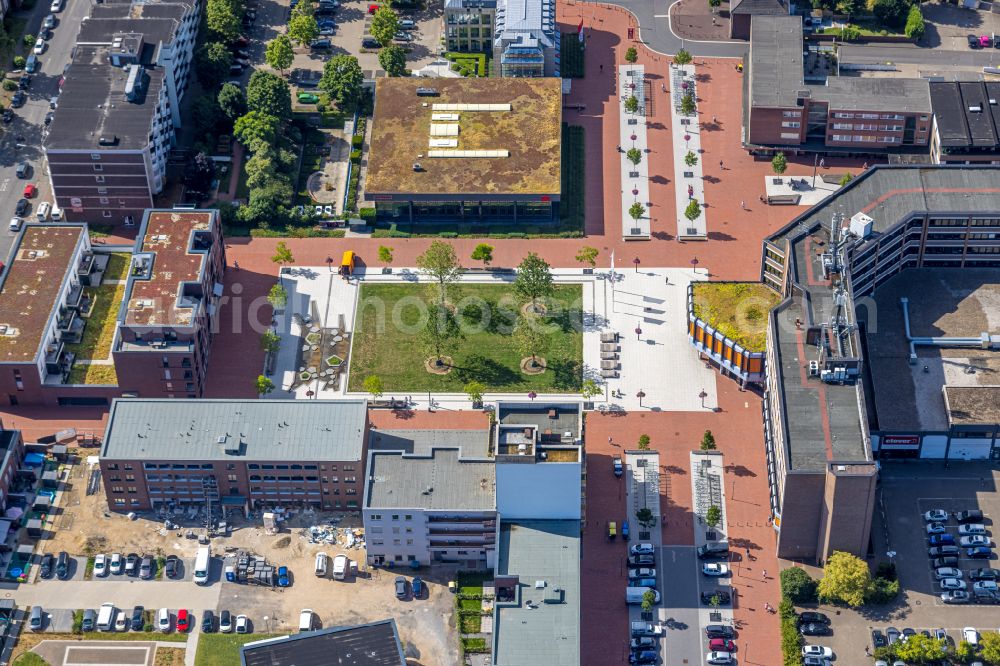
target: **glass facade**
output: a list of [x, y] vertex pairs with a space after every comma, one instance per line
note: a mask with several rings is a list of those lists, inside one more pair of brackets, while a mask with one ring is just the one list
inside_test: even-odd
[[[477, 222], [475, 221], [527, 221], [543, 222], [556, 219], [558, 206], [551, 202], [536, 201], [520, 202], [502, 202], [492, 201], [486, 202], [436, 201], [414, 201], [412, 205], [412, 222], [443, 220]], [[411, 202], [375, 202], [378, 219], [385, 221], [411, 222]]]

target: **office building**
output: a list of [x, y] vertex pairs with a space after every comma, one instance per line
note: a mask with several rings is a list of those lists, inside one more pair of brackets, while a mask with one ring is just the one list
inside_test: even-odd
[[785, 0], [734, 0], [729, 6], [730, 24], [730, 39], [749, 40], [752, 16], [788, 16], [789, 8]]
[[493, 50], [494, 63], [501, 77], [560, 77], [560, 33], [556, 24], [556, 0], [498, 0], [497, 4]]
[[[763, 412], [773, 524], [778, 532], [779, 557], [822, 561], [837, 549], [864, 556], [868, 547], [879, 457], [984, 458], [999, 456], [996, 392], [987, 372], [961, 372], [954, 367], [1000, 367], [1000, 336], [989, 329], [989, 300], [996, 267], [1000, 265], [1000, 169], [987, 167], [878, 167], [868, 171], [764, 241], [761, 279], [785, 299], [769, 315], [766, 356], [766, 384]], [[967, 312], [963, 318], [942, 318], [942, 312]]]
[[184, 505], [239, 507], [247, 511], [263, 511], [277, 506], [332, 510], [357, 510], [365, 475], [367, 408], [365, 400], [330, 401], [121, 399], [113, 401], [99, 458], [103, 483], [110, 510], [144, 511]]
[[448, 51], [457, 52], [487, 52], [492, 50], [493, 38], [498, 0], [444, 0], [444, 19], [446, 46]]
[[1000, 81], [931, 81], [930, 86], [934, 124], [930, 151], [932, 162], [943, 164], [1000, 164]]
[[823, 82], [807, 82], [804, 71], [802, 18], [798, 16], [759, 16], [752, 16], [749, 54], [744, 75], [744, 146], [753, 152], [806, 151], [849, 155], [903, 151], [925, 152], [930, 144], [932, 113], [928, 82], [924, 79], [827, 76]]
[[364, 197], [374, 204], [378, 219], [390, 222], [434, 221], [471, 224], [488, 221], [503, 221], [533, 224], [557, 221], [561, 186], [561, 81], [554, 78], [464, 78], [448, 79], [382, 78], [377, 80], [370, 152]]

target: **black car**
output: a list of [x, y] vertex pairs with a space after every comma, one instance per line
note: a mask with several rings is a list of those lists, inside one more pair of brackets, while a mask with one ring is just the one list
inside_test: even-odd
[[810, 611], [806, 611], [799, 614], [798, 621], [800, 624], [811, 623], [830, 624], [831, 622], [830, 618], [823, 613]]
[[133, 631], [142, 631], [145, 625], [144, 616], [144, 607], [140, 605], [136, 605], [133, 610], [130, 622], [132, 632]]
[[635, 566], [651, 566], [655, 565], [655, 555], [650, 553], [644, 553], [630, 556], [629, 561], [630, 565]]
[[40, 565], [40, 576], [46, 579], [50, 578], [53, 574], [54, 559], [53, 555], [49, 553], [45, 553], [42, 557]]
[[887, 646], [887, 640], [885, 636], [880, 629], [873, 629], [871, 632], [873, 647], [876, 649]]
[[951, 567], [958, 567], [958, 558], [954, 556], [946, 556], [932, 559], [931, 564], [932, 568]]
[[54, 117], [54, 113], [50, 111], [46, 115], [44, 119], [44, 123], [46, 126], [50, 125]]
[[904, 628], [901, 633], [903, 642], [907, 641], [910, 638], [916, 635], [916, 631], [911, 628]]
[[311, 50], [326, 50], [332, 48], [332, 43], [330, 39], [323, 38], [325, 39], [317, 39], [312, 41], [309, 46]]
[[970, 576], [971, 580], [996, 580], [1000, 579], [1000, 570], [989, 568], [981, 568], [971, 571]]
[[25, 90], [29, 88], [31, 83], [31, 76], [26, 74], [20, 77], [18, 81], [18, 90]]
[[13, 121], [15, 117], [15, 115], [13, 111], [9, 109], [4, 109], [2, 116], [3, 124], [7, 124]]
[[979, 48], [980, 44], [979, 37], [975, 35], [970, 34], [967, 35], [968, 47], [974, 49]]
[[214, 631], [215, 623], [214, 613], [210, 610], [204, 610], [202, 617], [202, 631], [205, 633], [210, 633]]
[[139, 555], [130, 552], [126, 557], [125, 566], [125, 573], [128, 575], [135, 576], [138, 572]]
[[729, 604], [731, 600], [730, 592], [723, 590], [716, 590], [714, 591], [706, 591], [701, 593], [702, 604], [711, 605], [714, 597], [716, 599], [718, 604], [721, 605]]
[[69, 577], [69, 557], [67, 552], [63, 551], [59, 553], [56, 563], [56, 574], [58, 578], [64, 580]]
[[968, 523], [978, 523], [983, 521], [984, 516], [981, 510], [973, 509], [975, 510], [967, 510], [955, 513], [955, 517], [958, 522], [963, 524]]
[[818, 636], [830, 634], [830, 629], [828, 625], [820, 623], [809, 623], [800, 625], [799, 629], [801, 634], [804, 636]]
[[169, 578], [173, 579], [178, 577], [180, 573], [179, 564], [180, 564], [179, 559], [176, 555], [171, 555], [167, 557], [165, 564], [165, 575]]
[[369, 49], [381, 49], [381, 43], [373, 37], [366, 37], [362, 39], [362, 48]]
[[11, 108], [17, 108], [21, 107], [26, 103], [27, 97], [23, 90], [18, 90], [13, 94], [11, 101]]
[[736, 633], [733, 627], [727, 625], [713, 624], [705, 626], [705, 632], [708, 639], [721, 638], [729, 640], [735, 639]]
[[23, 216], [28, 210], [30, 204], [27, 199], [22, 198], [17, 201], [15, 212], [17, 216]]

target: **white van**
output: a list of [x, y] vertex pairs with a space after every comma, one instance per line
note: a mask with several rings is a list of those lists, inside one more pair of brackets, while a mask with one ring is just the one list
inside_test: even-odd
[[58, 221], [62, 220], [63, 215], [62, 210], [55, 202], [52, 206], [50, 216], [53, 221]]
[[312, 631], [314, 627], [314, 612], [310, 609], [304, 609], [300, 612], [299, 625], [299, 631], [302, 632]]
[[326, 577], [329, 558], [325, 552], [320, 552], [316, 554], [315, 563], [315, 573], [317, 577]]
[[127, 630], [127, 616], [125, 610], [119, 610], [117, 613], [114, 626], [115, 631], [119, 632], [123, 632]]
[[654, 594], [654, 603], [659, 604], [660, 602], [660, 593], [655, 589], [648, 587], [627, 587], [625, 591], [625, 598], [626, 604], [641, 604], [644, 596], [647, 591], [652, 591]]
[[51, 203], [44, 201], [39, 204], [36, 214], [38, 222], [44, 222], [48, 219], [51, 208]]
[[9, 223], [9, 231], [15, 232], [20, 230], [23, 222], [21, 218], [16, 216], [12, 217]]
[[107, 632], [112, 630], [114, 620], [116, 613], [116, 609], [113, 603], [104, 603], [99, 610], [98, 615], [97, 623], [96, 625], [99, 631]]
[[335, 557], [333, 561], [332, 575], [335, 580], [345, 580], [347, 569], [349, 564], [349, 560], [346, 555], [340, 554]]
[[210, 547], [205, 546], [198, 549], [194, 566], [193, 580], [196, 584], [201, 585], [207, 584], [209, 580], [210, 564], [211, 555], [210, 554]]

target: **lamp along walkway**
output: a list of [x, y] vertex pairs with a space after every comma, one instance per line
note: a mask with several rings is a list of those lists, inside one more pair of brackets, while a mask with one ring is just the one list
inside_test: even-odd
[[[674, 149], [674, 172], [676, 176], [675, 194], [677, 213], [677, 239], [682, 240], [707, 240], [707, 224], [704, 206], [705, 199], [700, 128], [696, 111], [689, 115], [682, 113], [683, 99], [689, 95], [697, 104], [697, 95], [694, 66], [689, 64], [682, 66], [672, 64], [670, 68], [671, 102], [671, 127]], [[694, 220], [688, 219], [686, 212], [692, 201], [697, 201], [702, 210]], [[684, 159], [691, 152], [698, 160], [690, 167]]]
[[[642, 65], [627, 64], [619, 66], [619, 143], [618, 147], [621, 178], [621, 219], [623, 240], [647, 240], [651, 239], [649, 208], [649, 194], [648, 149], [646, 119], [646, 97], [644, 69]], [[630, 211], [636, 202], [644, 209], [639, 217], [633, 217]], [[634, 97], [639, 102], [633, 113], [626, 108], [631, 104], [629, 100]], [[629, 150], [638, 152], [639, 160], [637, 164], [629, 159]]]

